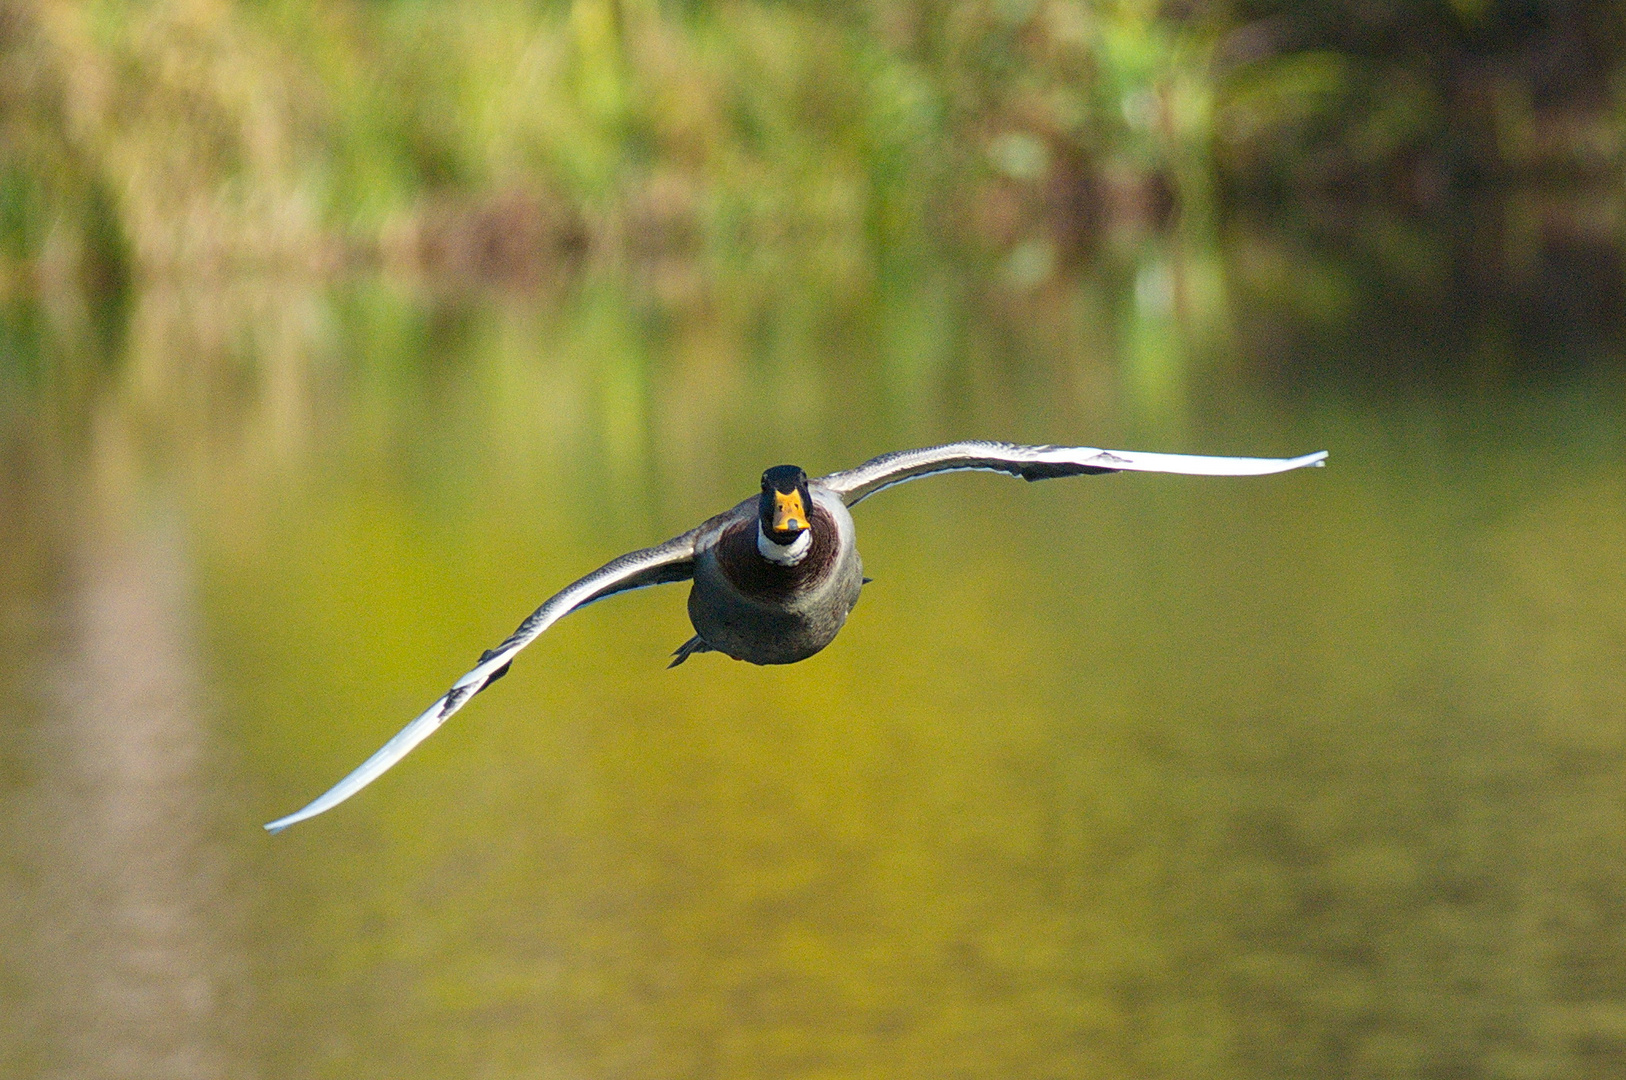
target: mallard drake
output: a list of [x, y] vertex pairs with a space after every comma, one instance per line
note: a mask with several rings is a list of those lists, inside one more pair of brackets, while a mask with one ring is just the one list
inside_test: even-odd
[[1198, 456], [967, 441], [882, 455], [853, 468], [811, 480], [801, 468], [781, 464], [763, 473], [760, 494], [661, 544], [622, 555], [553, 595], [435, 702], [349, 775], [302, 809], [265, 825], [273, 834], [323, 812], [354, 795], [405, 756], [473, 697], [507, 673], [515, 655], [566, 614], [615, 594], [656, 585], [693, 580], [687, 609], [696, 634], [674, 652], [673, 668], [697, 653], [714, 651], [757, 664], [791, 664], [816, 654], [834, 639], [858, 599], [865, 580], [849, 508], [883, 489], [928, 475], [965, 470], [997, 471], [1030, 480], [1130, 471], [1215, 476], [1263, 475], [1323, 464], [1326, 451], [1285, 459]]

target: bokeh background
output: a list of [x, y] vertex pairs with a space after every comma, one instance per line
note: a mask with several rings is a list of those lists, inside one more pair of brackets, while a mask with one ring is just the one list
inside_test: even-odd
[[[568, 0], [431, 3], [414, 0], [0, 1], [0, 1076], [62, 1078], [1371, 1078], [1549, 1080], [1626, 1075], [1626, 9], [1609, 0]], [[681, 587], [630, 595], [570, 617], [524, 654], [510, 677], [359, 798], [276, 839], [258, 829], [348, 772], [563, 582], [752, 493], [762, 467], [788, 460], [821, 474], [891, 449], [965, 437], [1249, 455], [1331, 450], [1331, 468], [1250, 481], [1120, 475], [1030, 486], [978, 473], [900, 487], [857, 513], [871, 587], [839, 641], [800, 666], [759, 670], [713, 655], [662, 670], [688, 631]]]

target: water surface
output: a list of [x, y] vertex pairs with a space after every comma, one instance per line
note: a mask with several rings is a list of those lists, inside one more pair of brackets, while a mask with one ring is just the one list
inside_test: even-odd
[[[69, 1077], [1604, 1077], [1626, 1062], [1626, 449], [1619, 358], [1607, 341], [1521, 334], [1486, 308], [1395, 365], [1395, 308], [1377, 301], [1310, 328], [1241, 286], [1257, 249], [1202, 255], [1155, 247], [1111, 272], [1019, 295], [940, 269], [848, 294], [642, 282], [599, 272], [548, 293], [436, 295], [381, 281], [138, 289], [103, 360], [96, 344], [14, 334], [38, 374], [7, 386], [0, 514], [0, 827], [0, 1074]], [[625, 550], [660, 540], [752, 492], [762, 467], [786, 460], [830, 472], [878, 452], [969, 436], [1212, 453], [1332, 452], [1331, 468], [1246, 481], [1120, 475], [1032, 485], [975, 473], [890, 490], [856, 512], [871, 587], [835, 645], [800, 666], [756, 669], [711, 654], [666, 672], [665, 656], [689, 634], [680, 586], [631, 594], [571, 616], [524, 654], [509, 677], [359, 798], [276, 839], [259, 830], [355, 766], [553, 590]]]

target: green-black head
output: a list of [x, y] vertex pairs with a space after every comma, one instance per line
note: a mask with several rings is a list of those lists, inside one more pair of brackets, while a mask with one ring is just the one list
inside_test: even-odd
[[766, 470], [762, 476], [762, 490], [759, 507], [759, 518], [762, 534], [775, 543], [784, 546], [790, 545], [803, 533], [810, 529], [812, 503], [806, 473], [795, 465], [779, 465]]

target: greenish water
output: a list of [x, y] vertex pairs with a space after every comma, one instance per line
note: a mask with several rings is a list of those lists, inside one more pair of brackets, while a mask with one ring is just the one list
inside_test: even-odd
[[[832, 293], [593, 275], [547, 294], [427, 296], [377, 281], [318, 288], [269, 280], [208, 292], [138, 289], [104, 346], [13, 318], [0, 466], [0, 1075], [59, 1077], [1608, 1077], [1626, 1070], [1626, 431], [1619, 358], [1605, 342], [1526, 334], [1476, 307], [1433, 336], [1409, 332], [1380, 301], [1308, 328], [1235, 283], [1259, 255], [1153, 253], [1115, 273], [994, 299], [954, 272]], [[665, 538], [752, 491], [763, 466], [789, 460], [823, 473], [888, 449], [970, 436], [1213, 453], [1332, 452], [1329, 469], [1250, 481], [1115, 476], [1031, 485], [973, 473], [888, 491], [856, 513], [871, 587], [834, 646], [793, 668], [756, 669], [712, 655], [663, 669], [688, 630], [681, 586], [623, 596], [568, 618], [523, 655], [511, 675], [359, 798], [276, 839], [259, 830], [355, 766], [553, 590], [622, 551]]]

